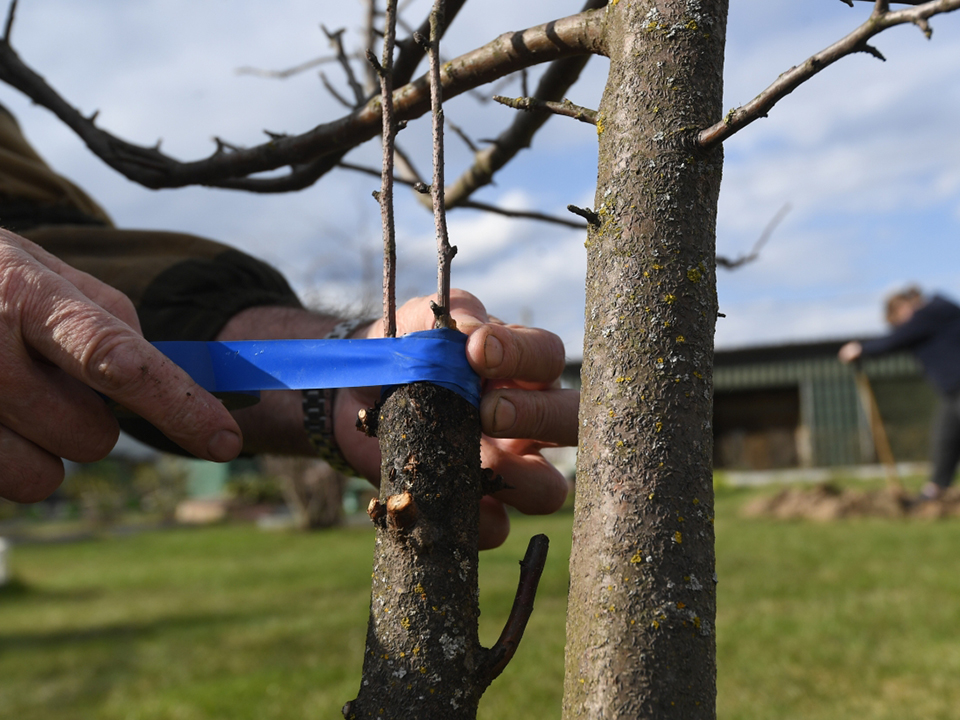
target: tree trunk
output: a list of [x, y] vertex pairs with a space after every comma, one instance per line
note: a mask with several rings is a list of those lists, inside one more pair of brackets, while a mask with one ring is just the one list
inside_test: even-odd
[[589, 229], [585, 336], [571, 589], [568, 609], [564, 718], [714, 718], [716, 693], [715, 570], [711, 460], [713, 336], [717, 314], [715, 266], [715, 222], [722, 167], [722, 150], [701, 151], [695, 144], [696, 132], [720, 119], [727, 0], [612, 0], [608, 7], [605, 45], [612, 65], [598, 120], [599, 166], [595, 224]]
[[357, 699], [343, 707], [345, 718], [409, 719], [436, 718], [474, 720], [481, 693], [489, 683], [488, 652], [480, 646], [478, 635], [478, 537], [479, 503], [482, 494], [479, 417], [476, 408], [450, 391], [424, 382], [395, 389], [380, 406], [376, 425], [383, 458], [379, 501], [371, 501], [370, 514], [377, 527], [371, 606], [361, 688]]
[[299, 457], [265, 456], [262, 461], [263, 472], [279, 479], [284, 498], [300, 529], [307, 530], [330, 528], [341, 524], [343, 519], [343, 497], [347, 478], [322, 460]]

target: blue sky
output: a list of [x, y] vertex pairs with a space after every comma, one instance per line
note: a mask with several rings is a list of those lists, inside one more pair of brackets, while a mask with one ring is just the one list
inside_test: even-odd
[[[913, 27], [894, 28], [874, 40], [888, 60], [886, 64], [864, 54], [845, 59], [799, 89], [769, 115], [728, 141], [718, 224], [718, 250], [729, 257], [748, 252], [767, 223], [786, 202], [793, 207], [757, 262], [734, 273], [720, 271], [718, 348], [881, 333], [879, 305], [884, 294], [910, 281], [960, 296], [960, 81], [960, 13], [935, 19], [932, 42]], [[73, 2], [69, 0], [23, 0], [12, 37], [19, 54], [86, 113], [100, 109], [99, 123], [132, 141], [150, 144], [162, 137], [166, 151], [188, 160], [210, 153], [214, 134], [241, 145], [261, 142], [261, 129], [298, 132], [343, 113], [311, 72], [282, 82], [235, 74], [238, 66], [286, 67], [327, 52], [319, 23], [355, 31], [361, 23], [360, 2], [318, 3], [305, 0], [211, 0], [201, 3], [176, 0]], [[375, 294], [379, 268], [379, 213], [370, 195], [376, 181], [342, 171], [297, 194], [267, 197], [196, 188], [157, 192], [138, 188], [99, 162], [55, 118], [4, 86], [0, 98], [19, 117], [31, 140], [50, 163], [94, 194], [120, 225], [189, 231], [226, 241], [276, 264], [309, 301], [350, 308]], [[561, 333], [573, 358], [581, 353], [585, 259], [582, 233], [459, 210], [450, 215], [451, 239], [461, 250], [454, 264], [454, 284], [476, 292], [499, 317], [539, 324]], [[867, 17], [872, 4], [860, 1], [851, 9], [838, 0], [731, 0], [724, 107], [745, 103], [785, 70], [841, 37]], [[566, 204], [593, 205], [597, 139], [592, 127], [557, 117], [478, 200], [563, 214]], [[580, 0], [528, 3], [476, 0], [461, 12], [443, 52], [456, 55], [500, 34], [578, 11]], [[409, 195], [401, 191], [397, 210], [401, 295], [432, 292], [434, 285], [432, 219]], [[463, 96], [450, 103], [447, 116], [477, 138], [495, 136], [510, 121], [512, 111]], [[597, 57], [569, 96], [574, 102], [597, 107], [607, 62]], [[401, 143], [428, 175], [428, 127], [417, 122], [401, 135]], [[448, 142], [448, 179], [458, 175], [470, 156], [452, 135]], [[351, 153], [350, 160], [374, 166], [380, 159], [375, 141]], [[406, 16], [418, 23], [427, 3], [415, 0]], [[347, 34], [348, 47], [358, 47], [359, 33]], [[332, 80], [341, 81], [337, 67], [327, 66]]]

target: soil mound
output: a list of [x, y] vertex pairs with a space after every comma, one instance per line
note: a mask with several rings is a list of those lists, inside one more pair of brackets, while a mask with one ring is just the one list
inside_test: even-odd
[[860, 490], [852, 488], [842, 488], [831, 483], [825, 483], [812, 488], [788, 488], [774, 495], [757, 498], [744, 505], [741, 513], [747, 517], [770, 517], [778, 519], [804, 519], [825, 522], [857, 517], [903, 518], [912, 517], [930, 519], [960, 517], [960, 488], [949, 488], [940, 499], [933, 501], [915, 502], [916, 496], [900, 489], [886, 488], [875, 490]]

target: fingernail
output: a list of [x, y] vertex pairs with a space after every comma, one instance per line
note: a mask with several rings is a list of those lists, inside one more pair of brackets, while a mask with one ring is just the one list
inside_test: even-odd
[[500, 366], [503, 360], [504, 352], [502, 344], [494, 335], [490, 334], [486, 338], [484, 342], [484, 357], [485, 363], [488, 369], [494, 369]]
[[210, 441], [207, 448], [208, 453], [212, 460], [219, 462], [226, 462], [235, 458], [239, 453], [242, 448], [242, 440], [238, 434], [227, 430], [220, 430]]
[[493, 432], [501, 432], [509, 430], [514, 426], [516, 419], [516, 407], [512, 402], [505, 398], [500, 397], [494, 409], [493, 424]]

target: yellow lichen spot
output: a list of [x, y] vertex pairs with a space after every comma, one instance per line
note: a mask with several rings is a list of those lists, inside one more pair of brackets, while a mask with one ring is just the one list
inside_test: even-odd
[[669, 303], [667, 304], [672, 304], [676, 301], [676, 297], [672, 294], [667, 294], [664, 298], [665, 302]]
[[630, 563], [635, 564], [639, 564], [643, 563], [643, 557], [639, 551], [631, 558]]
[[651, 267], [655, 270], [659, 270], [663, 267], [659, 264], [654, 263]]
[[682, 609], [686, 607], [684, 602], [678, 602], [677, 601], [676, 606], [678, 609]]
[[410, 626], [410, 622], [409, 618], [406, 617], [401, 620], [401, 626], [407, 630]]
[[655, 629], [659, 629], [660, 625], [658, 621], [656, 620], [654, 620], [652, 624]]
[[611, 613], [617, 612], [615, 606], [611, 604], [607, 609]]
[[687, 30], [695, 31], [698, 29], [698, 25], [696, 21], [691, 19], [685, 26]]
[[419, 646], [417, 646], [413, 649], [413, 653], [415, 656], [419, 654], [420, 650]]
[[685, 520], [683, 516], [678, 516], [678, 521], [681, 522], [681, 523], [685, 521]]
[[692, 502], [694, 505], [698, 505], [700, 501], [699, 500], [698, 498], [694, 498]]
[[696, 284], [700, 282], [702, 278], [702, 272], [697, 268], [691, 268], [687, 270], [687, 279]]
[[680, 343], [684, 343], [685, 341], [685, 337], [682, 335], [678, 335], [676, 339], [677, 342]]
[[654, 493], [650, 493], [648, 496], [648, 500], [653, 500], [655, 495]]
[[662, 422], [658, 421], [655, 425], [655, 429], [657, 433], [661, 432], [663, 426]]
[[682, 534], [680, 531], [676, 531], [678, 532], [675, 532], [674, 539], [676, 543], [681, 544], [682, 544]]
[[421, 667], [420, 666], [419, 671], [422, 674], [426, 674], [427, 672], [426, 668], [425, 667]]
[[602, 113], [597, 114], [596, 124], [597, 132], [598, 136], [602, 135], [605, 129], [604, 122], [605, 119]]
[[696, 628], [700, 630], [701, 624], [701, 620], [698, 615], [693, 618], [693, 623]]
[[616, 447], [622, 447], [624, 446], [624, 442], [621, 440], [619, 440], [615, 443]]
[[694, 371], [693, 374], [696, 378], [701, 379], [703, 379], [703, 375], [698, 371]]
[[614, 410], [613, 411], [612, 409], [608, 411], [608, 415], [610, 418], [614, 418], [616, 414]]

